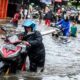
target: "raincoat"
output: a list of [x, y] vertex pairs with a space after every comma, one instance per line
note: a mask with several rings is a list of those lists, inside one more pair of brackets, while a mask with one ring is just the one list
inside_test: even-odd
[[61, 20], [55, 24], [57, 25], [61, 25], [61, 29], [63, 33], [63, 36], [69, 36], [70, 23], [69, 19], [68, 21], [67, 21], [63, 19]]
[[26, 33], [22, 34], [25, 36], [23, 36], [23, 40], [27, 41], [32, 45], [28, 48], [28, 52], [27, 53], [29, 57], [30, 65], [30, 71], [35, 72], [36, 72], [38, 67], [43, 67], [44, 69], [45, 57], [45, 50], [44, 46], [42, 42], [42, 37], [40, 33], [41, 32], [35, 31], [33, 32], [32, 33], [32, 34], [27, 35]]

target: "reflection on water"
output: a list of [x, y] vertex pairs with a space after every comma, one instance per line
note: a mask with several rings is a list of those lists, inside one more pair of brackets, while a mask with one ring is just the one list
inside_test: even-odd
[[15, 76], [11, 75], [9, 76], [4, 76], [0, 77], [0, 80], [42, 80], [42, 78], [37, 77], [25, 76], [24, 77], [20, 76]]

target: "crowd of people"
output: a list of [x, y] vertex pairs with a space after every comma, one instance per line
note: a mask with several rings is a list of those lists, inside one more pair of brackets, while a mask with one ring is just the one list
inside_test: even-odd
[[[33, 9], [33, 5], [32, 3], [29, 7], [29, 9], [21, 7], [19, 12], [16, 12], [14, 16], [11, 21], [14, 26], [17, 27], [18, 25], [18, 21], [21, 19], [25, 19], [23, 25], [22, 23], [22, 27], [24, 27], [25, 31], [22, 35], [21, 33], [22, 39], [23, 40], [27, 41], [25, 43], [28, 47], [29, 45], [28, 50], [28, 52], [23, 55], [22, 60], [23, 58], [22, 64], [25, 64], [27, 55], [29, 58], [30, 64], [29, 71], [33, 72], [37, 72], [37, 69], [40, 68], [41, 72], [44, 70], [45, 58], [45, 50], [44, 45], [42, 41], [42, 39], [43, 41], [42, 36], [40, 32], [35, 30], [36, 23], [34, 23], [33, 15], [32, 15], [34, 8]], [[63, 34], [63, 36], [67, 36], [67, 37], [71, 36], [76, 37], [77, 35], [76, 36], [77, 32], [77, 28], [76, 25], [78, 21], [79, 23], [79, 19], [78, 19], [80, 15], [79, 13], [78, 15], [76, 18], [72, 17], [68, 14], [67, 13], [66, 11], [62, 11], [60, 7], [55, 14], [53, 11], [48, 7], [50, 6], [46, 6], [46, 8], [44, 9], [39, 8], [38, 11], [38, 13], [39, 15], [37, 19], [39, 20], [39, 24], [41, 24], [44, 19], [44, 22], [45, 26], [50, 27], [51, 23], [55, 23], [55, 26], [61, 25], [60, 28]], [[72, 26], [69, 25], [72, 23]]]

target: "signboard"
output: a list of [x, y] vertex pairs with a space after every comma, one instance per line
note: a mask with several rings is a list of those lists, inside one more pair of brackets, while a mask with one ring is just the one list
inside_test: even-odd
[[55, 0], [55, 2], [62, 2], [62, 0]]

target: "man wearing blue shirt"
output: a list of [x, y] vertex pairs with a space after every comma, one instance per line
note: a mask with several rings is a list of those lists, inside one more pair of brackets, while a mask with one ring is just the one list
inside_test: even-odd
[[62, 30], [63, 34], [63, 36], [69, 36], [70, 23], [68, 16], [65, 16], [64, 19], [63, 19], [56, 23], [56, 25], [61, 25], [60, 29]]

